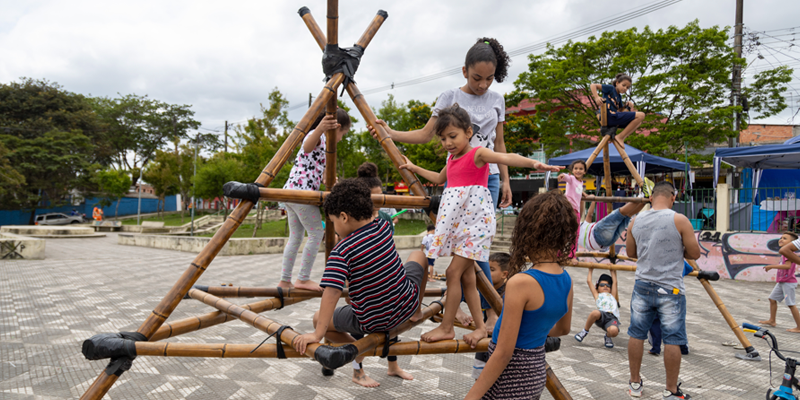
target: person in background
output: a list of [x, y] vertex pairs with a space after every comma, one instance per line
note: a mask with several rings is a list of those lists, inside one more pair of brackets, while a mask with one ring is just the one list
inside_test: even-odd
[[[435, 225], [429, 224], [426, 229], [427, 234], [422, 240], [420, 250], [427, 254], [431, 247], [433, 243], [435, 230]], [[434, 266], [435, 262], [435, 258], [427, 258], [428, 264], [428, 281], [434, 281], [435, 273]]]

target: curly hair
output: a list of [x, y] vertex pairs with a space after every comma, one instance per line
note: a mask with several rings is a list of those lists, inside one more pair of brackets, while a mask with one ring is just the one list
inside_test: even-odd
[[327, 215], [339, 216], [343, 212], [356, 220], [361, 221], [373, 218], [373, 204], [370, 190], [364, 182], [357, 178], [349, 178], [338, 182], [333, 187], [330, 194], [328, 194], [323, 203], [323, 209]]
[[434, 126], [434, 131], [437, 136], [441, 136], [447, 128], [451, 125], [466, 132], [473, 126], [469, 115], [467, 111], [460, 107], [458, 103], [454, 103], [454, 104], [439, 111], [437, 119]]
[[498, 82], [503, 82], [507, 76], [510, 59], [509, 55], [504, 51], [503, 47], [496, 39], [484, 37], [479, 39], [468, 51], [465, 58], [465, 67], [468, 68], [479, 62], [491, 62], [496, 68], [494, 76], [494, 80]]
[[357, 177], [361, 180], [371, 189], [378, 187], [378, 188], [382, 188], [382, 183], [378, 175], [378, 169], [377, 165], [371, 162], [364, 162], [358, 167], [357, 172]]
[[542, 194], [539, 194], [527, 201], [520, 212], [512, 234], [510, 250], [511, 256], [509, 272], [509, 277], [523, 270], [529, 259], [534, 265], [538, 262], [556, 262], [563, 265], [575, 248], [577, 233], [579, 225], [574, 211], [566, 197], [559, 190], [553, 190]]
[[510, 254], [503, 252], [498, 252], [494, 253], [491, 253], [489, 259], [490, 262], [496, 262], [502, 271], [505, 272], [509, 270]]

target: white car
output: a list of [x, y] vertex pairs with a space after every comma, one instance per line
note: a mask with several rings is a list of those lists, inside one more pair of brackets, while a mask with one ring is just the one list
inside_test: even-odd
[[84, 217], [81, 215], [69, 216], [65, 214], [61, 213], [50, 213], [46, 214], [37, 215], [35, 221], [35, 225], [61, 225], [78, 224], [84, 222]]

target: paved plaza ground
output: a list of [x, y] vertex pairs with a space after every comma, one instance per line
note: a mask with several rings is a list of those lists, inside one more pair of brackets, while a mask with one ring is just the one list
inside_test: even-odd
[[[117, 245], [116, 233], [101, 239], [47, 239], [47, 260], [0, 261], [0, 399], [64, 399], [80, 397], [107, 363], [103, 361], [86, 361], [81, 353], [81, 342], [97, 333], [136, 330], [196, 255], [189, 253]], [[400, 357], [400, 365], [416, 377], [412, 382], [386, 376], [386, 361], [369, 357], [364, 364], [366, 371], [382, 385], [376, 389], [361, 388], [350, 381], [352, 370], [344, 366], [332, 377], [322, 377], [319, 363], [305, 359], [218, 359], [139, 357], [106, 396], [112, 399], [396, 399], [462, 398], [470, 388], [473, 353]], [[767, 345], [759, 339], [751, 339], [765, 361], [749, 362], [736, 359], [732, 348], [720, 346], [721, 342], [736, 339], [697, 279], [687, 277], [687, 328], [691, 353], [683, 358], [681, 373], [682, 388], [696, 399], [763, 399], [770, 379]], [[560, 351], [546, 355], [550, 365], [574, 399], [623, 399], [628, 377], [625, 325], [612, 350], [604, 348], [602, 331], [594, 327], [583, 344], [571, 337], [580, 330], [588, 313], [596, 307], [586, 284], [586, 269], [570, 269], [575, 285], [575, 301], [571, 335], [563, 338]], [[197, 283], [207, 285], [274, 286], [279, 278], [281, 255], [217, 257]], [[768, 296], [773, 284], [722, 280], [713, 285], [738, 323], [768, 317]], [[186, 343], [259, 343], [267, 335], [239, 321], [234, 321], [168, 340]], [[311, 316], [319, 308], [318, 298], [266, 313], [270, 318], [306, 333], [312, 330]], [[664, 383], [663, 358], [644, 354], [645, 398], [660, 398]], [[781, 306], [778, 316], [779, 328], [774, 330], [783, 349], [800, 349], [800, 335], [785, 332], [792, 322], [788, 310]], [[627, 326], [633, 273], [620, 273], [621, 321]], [[210, 312], [211, 308], [193, 300], [183, 300], [169, 320]], [[421, 333], [435, 326], [430, 321], [402, 335], [401, 340], [418, 340]], [[323, 271], [323, 257], [320, 253], [311, 279], [318, 280]], [[773, 382], [777, 385], [784, 366], [773, 361]], [[441, 259], [436, 270], [443, 271], [450, 259]], [[253, 299], [231, 299], [242, 304]], [[405, 259], [408, 250], [399, 252]], [[444, 286], [443, 281], [430, 286]]]

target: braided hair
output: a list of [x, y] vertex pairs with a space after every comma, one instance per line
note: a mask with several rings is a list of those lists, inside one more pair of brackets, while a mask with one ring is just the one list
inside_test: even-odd
[[496, 67], [494, 80], [498, 82], [503, 82], [508, 73], [508, 67], [510, 63], [510, 56], [504, 51], [503, 47], [496, 39], [484, 37], [478, 39], [476, 43], [468, 50], [465, 60], [465, 67], [468, 68], [479, 62], [490, 62]]

